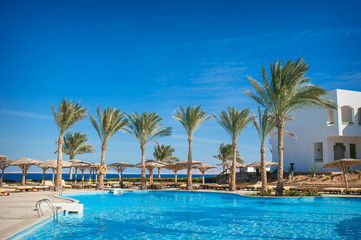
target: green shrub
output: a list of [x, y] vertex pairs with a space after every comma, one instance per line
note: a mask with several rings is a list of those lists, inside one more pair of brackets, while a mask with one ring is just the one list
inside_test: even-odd
[[259, 193], [260, 196], [271, 196], [272, 195], [272, 191], [273, 190], [269, 189], [266, 191], [264, 190]]
[[309, 168], [311, 173], [311, 177], [314, 178], [316, 177], [317, 169], [318, 169], [318, 165], [314, 164], [313, 165], [309, 165]]
[[285, 191], [285, 196], [323, 196], [317, 191], [311, 191], [303, 192], [295, 190]]

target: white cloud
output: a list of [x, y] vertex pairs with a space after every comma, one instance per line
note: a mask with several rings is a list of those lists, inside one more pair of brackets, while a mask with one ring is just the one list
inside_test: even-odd
[[23, 111], [19, 111], [3, 109], [0, 109], [0, 113], [7, 115], [14, 116], [16, 116], [26, 118], [38, 119], [49, 120], [53, 119], [53, 117], [49, 115], [40, 114], [36, 113], [27, 112]]

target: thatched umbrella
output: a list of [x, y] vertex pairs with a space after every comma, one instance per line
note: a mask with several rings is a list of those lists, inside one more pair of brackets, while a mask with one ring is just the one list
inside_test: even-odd
[[[175, 183], [177, 183], [177, 172], [181, 170], [186, 169], [188, 166], [188, 160], [184, 160], [184, 161], [173, 164], [168, 164], [163, 167], [174, 172], [175, 174]], [[201, 162], [196, 161], [192, 161], [192, 166], [196, 165], [197, 164], [201, 164]]]
[[100, 163], [91, 163], [89, 167], [88, 168], [90, 173], [89, 174], [89, 184], [91, 181], [91, 176], [94, 171], [95, 173], [95, 179], [96, 181], [94, 182], [97, 182], [97, 172], [100, 168]]
[[[150, 177], [150, 183], [152, 186], [153, 182], [153, 169], [159, 167], [164, 167], [166, 164], [162, 162], [153, 160], [149, 160], [145, 161], [145, 168], [149, 171]], [[135, 167], [141, 168], [142, 166], [142, 164], [140, 163], [134, 166], [137, 166]]]
[[216, 167], [211, 165], [205, 164], [199, 164], [192, 167], [195, 169], [199, 169], [197, 170], [201, 171], [202, 175], [202, 183], [204, 184], [205, 182], [204, 177], [204, 173], [208, 170], [213, 168], [217, 168]]
[[75, 184], [77, 181], [77, 169], [80, 169], [82, 173], [82, 185], [84, 185], [84, 171], [89, 168], [89, 166], [92, 164], [81, 160], [76, 159], [72, 159], [68, 161], [72, 163], [72, 167], [75, 167]]
[[[247, 165], [246, 167], [253, 167], [260, 168], [261, 166], [261, 161], [257, 161], [259, 162], [255, 162]], [[266, 160], [265, 165], [266, 167], [271, 166], [275, 166], [279, 164], [275, 162], [267, 162]]]
[[177, 183], [177, 172], [179, 171], [187, 168], [187, 166], [183, 164], [176, 163], [174, 164], [168, 164], [164, 166], [164, 168], [172, 171], [175, 173], [175, 183]]
[[343, 158], [345, 159], [340, 159], [323, 165], [322, 168], [336, 168], [340, 169], [343, 173], [345, 184], [346, 190], [348, 190], [348, 185], [346, 176], [346, 172], [349, 167], [361, 164], [361, 159], [347, 159]]
[[[229, 169], [232, 165], [232, 161], [227, 161], [223, 162], [215, 165], [220, 166], [224, 166]], [[234, 164], [236, 164], [236, 168], [240, 168], [245, 167], [245, 165], [237, 162]]]
[[28, 170], [32, 165], [36, 165], [41, 162], [41, 161], [29, 158], [20, 158], [15, 160], [14, 159], [11, 163], [11, 166], [17, 166], [22, 169], [22, 173], [23, 177], [22, 180], [22, 184], [25, 185], [26, 183], [26, 175]]
[[[52, 160], [43, 161], [39, 161], [41, 162], [36, 165], [41, 168], [42, 168], [43, 172], [42, 180], [41, 183], [43, 184], [45, 178], [45, 174], [46, 170], [51, 169], [53, 170], [52, 179], [52, 183], [54, 184], [55, 175], [55, 171], [57, 167], [57, 161], [56, 159], [52, 159]], [[68, 168], [72, 166], [72, 165], [73, 164], [68, 161], [63, 161], [62, 167], [64, 168]]]
[[135, 167], [137, 166], [128, 163], [120, 162], [116, 162], [118, 163], [113, 163], [109, 165], [108, 164], [108, 168], [112, 168], [116, 170], [117, 172], [118, 170], [120, 185], [122, 188], [123, 184], [123, 171], [127, 168], [131, 167]]
[[2, 184], [3, 179], [4, 175], [4, 172], [6, 168], [10, 166], [11, 162], [11, 161], [7, 159], [7, 156], [0, 155], [0, 168], [2, 171], [1, 177], [0, 180], [0, 187]]

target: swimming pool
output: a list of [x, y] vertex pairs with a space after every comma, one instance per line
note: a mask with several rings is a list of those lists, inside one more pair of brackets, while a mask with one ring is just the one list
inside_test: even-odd
[[117, 195], [110, 193], [99, 193], [70, 195], [66, 196], [77, 199], [84, 204], [84, 212], [82, 217], [74, 215], [60, 217], [58, 223], [54, 223], [50, 220], [31, 228], [27, 232], [16, 235], [13, 239], [149, 239], [328, 239], [361, 239], [361, 198], [326, 197], [282, 198], [245, 197], [233, 194], [177, 191], [130, 191]]

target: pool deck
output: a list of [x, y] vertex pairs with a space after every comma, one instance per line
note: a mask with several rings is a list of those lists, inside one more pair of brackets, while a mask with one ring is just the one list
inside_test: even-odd
[[[34, 209], [36, 202], [41, 199], [48, 198], [54, 203], [68, 203], [77, 202], [70, 199], [55, 197], [53, 197], [51, 191], [42, 191], [38, 192], [34, 192], [14, 193], [9, 196], [0, 196], [0, 239], [6, 239], [25, 229], [42, 221], [51, 216], [51, 212], [47, 207], [43, 206], [44, 216], [40, 218]], [[256, 193], [256, 191], [247, 191], [243, 190], [234, 192], [214, 190], [195, 190], [198, 192], [211, 192], [235, 194], [244, 196]], [[323, 194], [324, 197], [361, 197], [361, 195], [347, 195]], [[64, 194], [73, 193], [94, 192], [96, 190], [67, 190]], [[180, 190], [170, 188], [172, 189], [163, 189], [167, 191], [171, 191]], [[156, 190], [148, 190], [151, 191], [158, 191]], [[134, 190], [133, 188], [128, 190]], [[179, 191], [185, 191], [184, 189]]]

